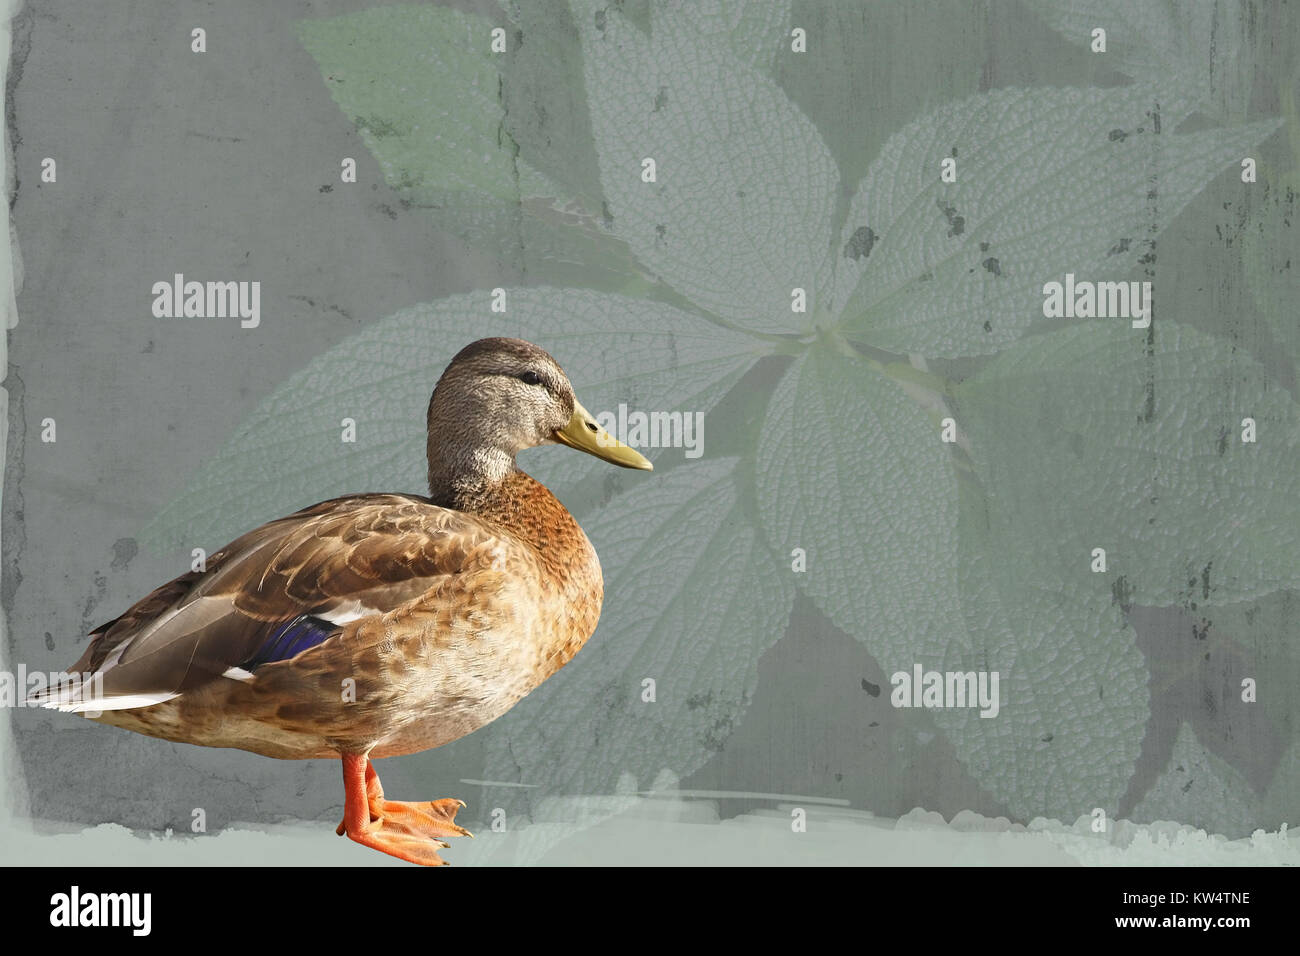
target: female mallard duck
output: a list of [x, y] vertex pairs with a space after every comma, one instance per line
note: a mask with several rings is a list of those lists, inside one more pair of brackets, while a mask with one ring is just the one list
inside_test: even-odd
[[73, 671], [93, 678], [47, 692], [38, 702], [152, 736], [213, 747], [234, 747], [286, 760], [342, 756], [345, 814], [338, 833], [412, 863], [439, 864], [443, 839], [468, 833], [453, 821], [462, 802], [452, 799], [415, 803], [386, 800], [370, 760], [443, 746], [494, 720], [572, 658], [595, 630], [603, 598], [602, 573], [594, 550], [577, 522], [545, 487], [518, 469], [514, 458], [521, 449], [558, 442], [624, 467], [652, 469], [646, 458], [611, 437], [582, 406], [560, 366], [543, 349], [518, 339], [490, 338], [474, 342], [454, 357], [434, 389], [427, 416], [429, 496], [364, 493], [325, 501], [251, 531], [209, 557], [205, 571], [188, 573], [159, 588], [98, 630]]

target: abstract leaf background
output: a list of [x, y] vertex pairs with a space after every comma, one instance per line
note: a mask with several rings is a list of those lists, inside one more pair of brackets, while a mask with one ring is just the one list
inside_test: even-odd
[[[596, 638], [567, 668], [484, 732], [488, 779], [527, 785], [488, 797], [525, 814], [553, 796], [614, 794], [686, 777], [723, 746], [755, 692], [759, 658], [786, 633], [798, 589], [838, 628], [860, 641], [884, 670], [998, 670], [1001, 714], [940, 710], [933, 717], [961, 764], [1015, 819], [1074, 819], [1093, 810], [1181, 819], [1236, 834], [1295, 808], [1295, 715], [1275, 709], [1268, 721], [1280, 744], [1263, 767], [1234, 767], [1227, 738], [1189, 721], [1156, 740], [1151, 708], [1184, 682], [1204, 679], [1202, 649], [1229, 638], [1244, 647], [1234, 666], [1294, 661], [1295, 617], [1266, 612], [1298, 587], [1295, 369], [1161, 310], [1160, 236], [1214, 182], [1233, 187], [1238, 161], [1274, 136], [1285, 117], [1247, 113], [1249, 49], [1233, 31], [1218, 31], [1219, 82], [1176, 72], [1195, 61], [1208, 20], [1178, 25], [1147, 4], [1029, 4], [1071, 43], [1094, 17], [1130, 18], [1104, 86], [999, 89], [932, 105], [901, 129], [878, 129], [865, 99], [850, 131], [819, 114], [812, 72], [855, 76], [851, 57], [790, 67], [790, 25], [838, 18], [841, 33], [821, 49], [852, 50], [867, 25], [852, 14], [785, 2], [510, 4], [507, 55], [489, 52], [490, 21], [442, 6], [395, 6], [301, 23], [300, 38], [396, 195], [468, 241], [523, 265], [531, 282], [506, 288], [507, 314], [489, 312], [489, 289], [409, 307], [317, 357], [284, 383], [151, 523], [143, 539], [154, 547], [220, 543], [252, 524], [345, 490], [421, 490], [422, 410], [437, 371], [470, 335], [512, 334], [540, 342], [561, 360], [588, 407], [705, 411], [705, 456], [655, 451], [656, 473], [631, 479], [585, 457], [534, 453], [524, 465], [553, 486], [587, 528], [606, 569], [607, 604]], [[1269, 198], [1250, 221], [1242, 276], [1294, 361], [1294, 275], [1277, 250], [1295, 247], [1286, 170], [1263, 170]], [[1149, 331], [1120, 320], [1043, 319], [1042, 285], [1064, 277], [1152, 281], [1157, 309]], [[338, 452], [338, 420], [358, 417], [360, 440]], [[1225, 623], [1177, 634], [1173, 614]], [[940, 418], [955, 418], [961, 441], [939, 442]], [[941, 158], [957, 159], [957, 182], [939, 182]], [[1238, 440], [1244, 416], [1257, 420], [1258, 443]], [[1090, 571], [1091, 548], [1107, 549], [1108, 572]], [[303, 454], [270, 458], [263, 449], [289, 442]], [[646, 676], [659, 686], [653, 707], [639, 698]], [[791, 571], [792, 549], [806, 550], [807, 572]], [[808, 310], [792, 312], [792, 289], [806, 290]], [[657, 181], [641, 181], [645, 156], [655, 157]], [[861, 139], [878, 145], [873, 159], [848, 147]], [[1220, 699], [1230, 718], [1244, 706], [1229, 692]]]

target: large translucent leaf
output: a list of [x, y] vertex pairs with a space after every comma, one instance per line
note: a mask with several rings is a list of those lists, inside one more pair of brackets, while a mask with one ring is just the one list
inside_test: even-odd
[[512, 0], [505, 5], [517, 33], [509, 37], [508, 54], [496, 57], [501, 69], [500, 99], [504, 113], [501, 127], [531, 165], [562, 187], [566, 195], [579, 198], [587, 210], [600, 210], [599, 180], [585, 89], [583, 59], [580, 37], [567, 0]]
[[[695, 771], [719, 751], [746, 708], [756, 686], [758, 659], [783, 635], [793, 601], [793, 574], [766, 552], [740, 500], [732, 458], [688, 464], [661, 475], [643, 475], [582, 520], [584, 528], [599, 553], [605, 577], [605, 604], [595, 637], [569, 664], [488, 729], [486, 772], [490, 780], [529, 785], [489, 792], [488, 799], [510, 812], [536, 814], [543, 802], [556, 795], [605, 795], [650, 788], [665, 775], [675, 779]], [[574, 825], [590, 825], [602, 817], [597, 806]], [[646, 700], [647, 680], [653, 680], [653, 701]], [[564, 837], [564, 828], [550, 834], [551, 841]], [[549, 840], [532, 849], [542, 853]]]
[[891, 4], [794, 0], [790, 23], [807, 31], [809, 53], [791, 53], [788, 42], [773, 68], [781, 87], [812, 121], [838, 163], [842, 184], [859, 184], [889, 136], [918, 116], [987, 87], [988, 71], [996, 56], [990, 36], [998, 30], [997, 16], [990, 16], [989, 6], [964, 0], [927, 0], [923, 3]]
[[1173, 99], [1212, 110], [1216, 115], [1234, 117], [1243, 114], [1249, 105], [1253, 77], [1255, 41], [1249, 35], [1259, 28], [1259, 10], [1248, 10], [1241, 0], [1220, 0], [1183, 4], [1160, 0], [1027, 0], [1029, 6], [1069, 42], [1092, 49], [1094, 29], [1104, 28], [1106, 36], [1105, 63], [1145, 83], [1159, 86], [1172, 107]]
[[524, 196], [556, 196], [556, 188], [518, 157], [512, 143], [501, 141], [504, 111], [499, 95], [499, 58], [490, 50], [492, 23], [481, 17], [448, 7], [429, 5], [382, 6], [335, 18], [302, 21], [298, 28], [303, 43], [319, 65], [329, 90], [343, 112], [353, 120], [367, 146], [380, 162], [388, 184], [418, 198], [437, 199], [443, 190], [466, 190], [510, 201]]
[[[582, 79], [582, 65], [576, 32], [562, 0], [514, 9], [515, 27], [449, 8], [429, 5], [381, 7], [351, 15], [301, 22], [299, 32], [332, 95], [377, 160], [401, 207], [430, 212], [440, 229], [490, 251], [504, 264], [539, 281], [619, 289], [638, 271], [626, 248], [600, 229], [592, 211], [600, 209], [598, 179]], [[506, 54], [490, 52], [490, 31], [498, 25], [508, 29]]]
[[[957, 389], [961, 423], [968, 435], [975, 467], [996, 511], [1024, 527], [1007, 559], [1022, 567], [1048, 566], [1070, 587], [1090, 589], [1103, 579], [1122, 604], [1203, 606], [1240, 601], [1300, 583], [1300, 472], [1296, 467], [1300, 445], [1296, 405], [1258, 363], [1217, 337], [1157, 319], [1150, 337], [1118, 320], [1088, 322], [1018, 344]], [[1106, 575], [1090, 572], [1092, 548], [1106, 550]], [[1242, 442], [1243, 418], [1254, 418], [1257, 442]]]
[[819, 344], [795, 361], [774, 391], [758, 448], [757, 485], [762, 518], [775, 549], [784, 555], [799, 547], [807, 553], [807, 572], [797, 575], [800, 584], [837, 626], [865, 642], [887, 673], [958, 652], [966, 641], [957, 610], [956, 542], [957, 504], [953, 466], [939, 439], [939, 429], [899, 387], [861, 362]]
[[[501, 98], [505, 108], [504, 127], [529, 163], [591, 209], [600, 209], [599, 181], [584, 76], [584, 57], [579, 30], [568, 0], [509, 0], [509, 18], [520, 30], [507, 56], [500, 57], [502, 77]], [[672, 15], [685, 18], [711, 42], [728, 43], [737, 59], [764, 70], [787, 43], [791, 0], [693, 0], [672, 6]], [[648, 22], [648, 7], [644, 17], [628, 3], [618, 8], [633, 23]], [[593, 26], [604, 9], [579, 2], [576, 12], [579, 16], [590, 14]]]
[[[1205, 674], [1187, 693], [1188, 725], [1196, 732], [1199, 744], [1234, 771], [1226, 779], [1243, 781], [1253, 794], [1261, 794], [1252, 825], [1275, 829], [1279, 824], [1300, 825], [1300, 740], [1293, 716], [1300, 679], [1300, 592], [1279, 591], [1259, 600], [1199, 609], [1195, 644], [1207, 669], [1221, 658], [1229, 664]], [[1244, 679], [1254, 681], [1253, 700], [1244, 701]], [[1214, 825], [1219, 832], [1228, 832], [1222, 826]]]
[[[1269, 829], [1300, 823], [1300, 765], [1293, 716], [1296, 686], [1300, 686], [1300, 619], [1296, 591], [1278, 591], [1259, 600], [1185, 611], [1178, 609], [1135, 609], [1131, 614], [1151, 670], [1153, 718], [1148, 728], [1141, 761], [1151, 769], [1135, 778], [1131, 792], [1138, 800], [1130, 816], [1134, 821], [1174, 820], [1233, 837], [1247, 836], [1258, 827]], [[1158, 634], [1144, 634], [1143, 617], [1175, 622]]]
[[[487, 292], [455, 296], [399, 312], [334, 347], [291, 376], [253, 412], [232, 437], [146, 529], [142, 538], [149, 547], [217, 547], [259, 523], [338, 494], [372, 491], [425, 491], [425, 410], [434, 385], [449, 359], [469, 341], [494, 334], [526, 338], [549, 350], [565, 368], [582, 402], [594, 413], [617, 410], [619, 402], [644, 411], [707, 412], [756, 359], [752, 342], [665, 304], [590, 291], [539, 287], [506, 290], [507, 314], [491, 313]], [[559, 492], [604, 462], [565, 449], [545, 448], [530, 452], [523, 465]], [[356, 442], [343, 443], [341, 422], [348, 417], [356, 422]], [[648, 450], [651, 459], [683, 455], [682, 449]]]
[[424, 190], [419, 200], [397, 199], [404, 208], [417, 208], [429, 213], [438, 229], [455, 236], [491, 255], [503, 272], [511, 269], [538, 284], [602, 289], [617, 292], [647, 285], [644, 274], [624, 244], [613, 239], [599, 227], [597, 220], [578, 208], [537, 197], [516, 202], [466, 190]]
[[1201, 744], [1190, 725], [1182, 723], [1169, 762], [1153, 786], [1132, 813], [1134, 822], [1174, 821], [1194, 826], [1235, 839], [1250, 835], [1261, 823], [1259, 798], [1243, 776]]
[[923, 670], [999, 672], [1000, 711], [993, 717], [980, 717], [978, 709], [931, 710], [961, 760], [981, 784], [1025, 820], [1041, 814], [1071, 819], [1099, 804], [1115, 810], [1131, 776], [1147, 714], [1146, 671], [1133, 635], [1107, 589], [1081, 595], [1049, 578], [1026, 581], [1005, 561], [1006, 528], [995, 535], [963, 509], [959, 568], [957, 483], [937, 426], [898, 387], [859, 362], [819, 345], [793, 365], [774, 393], [759, 450], [758, 487], [764, 521], [777, 550], [807, 549], [808, 570], [798, 581], [838, 626], [862, 640], [888, 674]]
[[[892, 137], [869, 170], [851, 205], [836, 257], [834, 308], [843, 312], [845, 327], [868, 344], [892, 351], [946, 357], [991, 353], [1044, 323], [1042, 286], [1074, 272], [1080, 279], [1119, 280], [1152, 251], [1151, 241], [1213, 177], [1278, 127], [1276, 121], [1176, 135], [1151, 90], [1135, 86], [1116, 89], [1056, 89], [1004, 90], [950, 104], [920, 119]], [[956, 182], [940, 181], [940, 160], [956, 158]]]
[[1069, 822], [1102, 806], [1113, 819], [1129, 784], [1140, 751], [1149, 711], [1148, 673], [1133, 632], [1107, 588], [1062, 580], [1045, 567], [1027, 566], [1015, 558], [1024, 535], [1051, 535], [1051, 522], [1038, 514], [1010, 520], [985, 508], [984, 498], [965, 481], [961, 493], [960, 554], [961, 605], [970, 646], [963, 656], [949, 656], [938, 670], [998, 671], [1000, 706], [996, 717], [982, 717], [976, 709], [956, 708], [933, 711], [958, 756], [980, 783], [1023, 821], [1041, 815]]
[[791, 0], [688, 0], [680, 3], [678, 8], [702, 34], [722, 37], [730, 46], [737, 59], [763, 70], [771, 66], [775, 56], [789, 45], [788, 25], [791, 13]]
[[[660, 279], [701, 306], [750, 329], [789, 330], [807, 326], [830, 279], [829, 241], [838, 174], [815, 128], [768, 76], [737, 58], [727, 37], [701, 29], [681, 9], [656, 7], [650, 36], [628, 21], [612, 6], [575, 2], [575, 17], [582, 32], [588, 101], [610, 227]], [[792, 313], [792, 289], [806, 290], [808, 313]], [[656, 182], [643, 182], [643, 159], [656, 161]]]

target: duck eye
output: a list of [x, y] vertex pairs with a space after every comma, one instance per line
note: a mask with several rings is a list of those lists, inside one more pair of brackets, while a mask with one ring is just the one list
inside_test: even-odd
[[524, 372], [519, 375], [520, 380], [529, 385], [540, 385], [542, 381], [541, 377], [537, 372], [529, 370]]

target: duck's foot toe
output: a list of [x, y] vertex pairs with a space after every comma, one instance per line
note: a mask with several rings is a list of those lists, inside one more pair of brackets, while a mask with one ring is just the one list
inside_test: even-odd
[[385, 819], [396, 819], [425, 833], [438, 838], [473, 837], [471, 832], [455, 823], [456, 813], [467, 804], [453, 797], [427, 802], [410, 802], [384, 801], [382, 814]]
[[365, 846], [412, 863], [428, 866], [445, 866], [450, 864], [439, 856], [438, 849], [448, 849], [449, 844], [408, 830], [399, 824], [384, 820], [383, 825], [373, 824], [360, 832], [347, 832], [349, 838]]
[[[474, 834], [454, 822], [456, 814], [466, 805], [464, 801], [454, 798], [423, 802], [392, 801], [379, 798], [369, 800], [369, 813], [371, 825], [376, 825], [386, 817], [402, 820], [405, 825], [419, 828], [424, 832], [443, 838], [464, 836], [474, 839]], [[346, 832], [346, 818], [336, 828], [336, 835], [343, 836]]]
[[344, 820], [335, 831], [362, 844], [410, 862], [426, 865], [448, 865], [435, 851], [449, 846], [444, 840], [455, 837], [473, 837], [473, 833], [453, 822], [457, 812], [465, 805], [462, 801], [451, 798], [427, 802], [405, 802], [378, 798], [370, 801], [370, 820], [368, 824], [349, 833]]
[[447, 865], [436, 852], [449, 846], [444, 839], [474, 835], [454, 822], [456, 814], [466, 804], [458, 799], [444, 799], [426, 802], [405, 802], [386, 799], [373, 765], [365, 755], [344, 753], [342, 757], [346, 798], [344, 819], [336, 829], [336, 834], [346, 835], [354, 841], [401, 859], [424, 865]]

